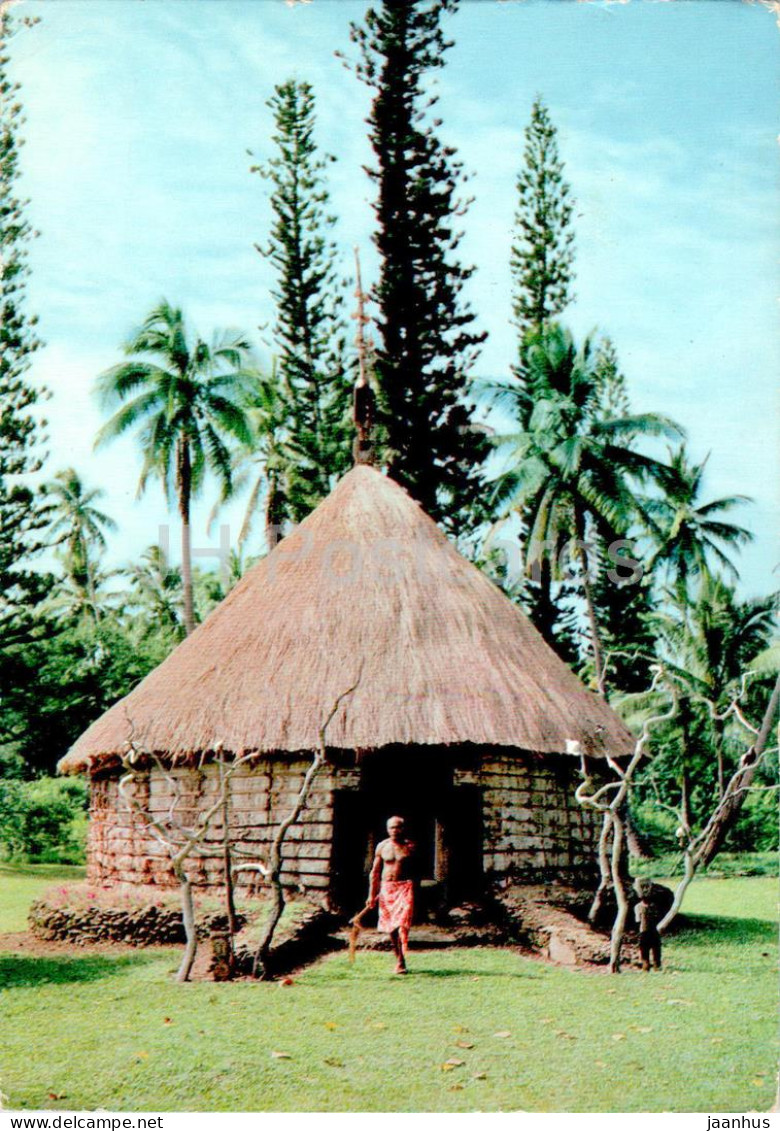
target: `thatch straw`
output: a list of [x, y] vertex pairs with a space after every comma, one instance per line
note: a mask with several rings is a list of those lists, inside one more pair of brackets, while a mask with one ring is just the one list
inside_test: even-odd
[[133, 690], [86, 731], [59, 764], [63, 771], [77, 772], [110, 760], [123, 751], [132, 729], [147, 750], [172, 759], [204, 754], [220, 743], [232, 753], [312, 750], [317, 746], [320, 727], [335, 699], [361, 675], [359, 683], [329, 726], [329, 746], [354, 750], [401, 744], [427, 746], [467, 743], [515, 747], [543, 753], [565, 753], [568, 739], [579, 742], [584, 753], [621, 755], [633, 748], [633, 739], [612, 711], [584, 686], [548, 646], [526, 618], [486, 576], [464, 558], [401, 487], [369, 466], [356, 466], [340, 482], [328, 498], [265, 559], [253, 567], [200, 627]]

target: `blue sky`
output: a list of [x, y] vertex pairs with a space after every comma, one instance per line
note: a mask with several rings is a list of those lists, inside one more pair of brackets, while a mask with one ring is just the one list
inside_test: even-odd
[[[463, 258], [477, 265], [468, 296], [489, 338], [477, 371], [504, 374], [513, 356], [508, 253], [523, 132], [535, 94], [542, 93], [550, 108], [577, 203], [577, 299], [564, 317], [578, 336], [597, 328], [614, 338], [636, 409], [664, 411], [685, 425], [695, 458], [711, 453], [704, 492], [709, 497], [743, 492], [756, 500], [742, 515], [758, 537], [741, 559], [746, 592], [777, 588], [780, 451], [778, 421], [777, 255], [780, 244], [777, 183], [778, 27], [770, 6], [738, 0], [637, 0], [609, 3], [556, 0], [470, 0], [448, 25], [456, 44], [438, 81], [443, 132], [474, 176], [475, 202], [464, 222]], [[281, 0], [24, 0], [20, 13], [43, 16], [41, 25], [19, 34], [13, 46], [13, 73], [22, 85], [27, 119], [23, 164], [31, 218], [42, 234], [32, 249], [31, 309], [39, 313], [45, 345], [32, 372], [55, 392], [49, 406], [51, 471], [72, 463], [89, 483], [107, 489], [106, 507], [121, 523], [110, 552], [113, 562], [125, 562], [157, 539], [160, 522], [174, 521], [156, 488], [135, 502], [138, 459], [131, 440], [94, 454], [91, 443], [101, 420], [91, 392], [96, 374], [119, 359], [119, 345], [161, 295], [182, 306], [200, 334], [233, 325], [252, 332], [266, 357], [259, 326], [272, 318], [269, 270], [252, 245], [264, 238], [270, 220], [264, 182], [249, 173], [249, 148], [259, 157], [270, 155], [270, 113], [265, 104], [275, 84], [291, 76], [313, 82], [318, 100], [318, 141], [338, 158], [329, 179], [346, 272], [354, 243], [361, 246], [367, 283], [373, 278], [371, 185], [361, 167], [371, 159], [364, 126], [369, 96], [333, 54], [348, 47], [348, 27], [367, 7], [352, 0], [319, 0], [291, 5]], [[195, 547], [214, 545], [205, 534], [208, 497], [196, 512]], [[225, 516], [237, 533], [240, 507]]]

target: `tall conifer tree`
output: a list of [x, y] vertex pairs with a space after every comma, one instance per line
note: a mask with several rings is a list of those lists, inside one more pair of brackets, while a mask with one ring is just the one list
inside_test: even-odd
[[[20, 745], [38, 708], [36, 689], [40, 657], [38, 641], [46, 631], [40, 604], [51, 586], [51, 578], [30, 568], [33, 557], [43, 548], [48, 515], [42, 496], [31, 486], [42, 465], [43, 426], [36, 409], [46, 392], [29, 381], [28, 373], [33, 356], [40, 345], [36, 330], [37, 318], [26, 310], [26, 286], [28, 273], [27, 248], [35, 234], [26, 216], [27, 201], [19, 195], [19, 150], [24, 117], [19, 95], [20, 87], [9, 76], [9, 47], [15, 28], [6, 6], [0, 6], [0, 773], [21, 772]], [[22, 20], [22, 26], [38, 21]]]
[[524, 161], [517, 180], [518, 202], [510, 263], [513, 280], [513, 313], [522, 338], [529, 330], [538, 330], [561, 313], [572, 299], [571, 284], [573, 279], [574, 233], [571, 225], [573, 206], [570, 187], [564, 179], [564, 166], [559, 154], [556, 128], [541, 97], [537, 97], [533, 105], [530, 122], [525, 131]]
[[271, 183], [272, 226], [267, 244], [256, 246], [276, 272], [274, 342], [278, 360], [278, 377], [288, 405], [288, 462], [281, 487], [287, 517], [298, 522], [330, 491], [335, 479], [350, 467], [352, 438], [350, 425], [351, 383], [347, 365], [342, 283], [338, 275], [338, 250], [330, 235], [336, 220], [329, 212], [329, 197], [324, 174], [329, 158], [319, 154], [315, 140], [316, 112], [314, 91], [308, 83], [290, 80], [277, 86], [268, 104], [274, 113], [276, 155], [253, 168]]
[[460, 264], [455, 256], [462, 236], [454, 228], [468, 205], [460, 194], [464, 177], [454, 149], [436, 136], [440, 120], [431, 121], [428, 113], [438, 100], [430, 91], [430, 75], [443, 66], [450, 43], [442, 32], [442, 18], [457, 11], [457, 0], [389, 0], [367, 11], [364, 25], [352, 25], [351, 38], [361, 54], [354, 71], [375, 92], [368, 121], [376, 165], [368, 172], [377, 186], [375, 243], [380, 257], [380, 278], [374, 294], [379, 308], [376, 365], [382, 422], [387, 432], [389, 469], [434, 518], [456, 528], [468, 521], [482, 488], [480, 468], [486, 454], [485, 436], [472, 428], [466, 398], [469, 385], [468, 373], [485, 335], [474, 330], [474, 316], [462, 299], [463, 287], [474, 269]]
[[629, 415], [630, 411], [630, 403], [625, 376], [620, 368], [617, 352], [613, 342], [609, 337], [605, 337], [600, 344], [594, 362], [594, 369], [599, 388], [598, 406], [596, 413], [599, 419], [613, 419]]
[[[639, 692], [648, 685], [648, 657], [653, 655], [655, 647], [651, 618], [654, 610], [650, 578], [634, 566], [626, 564], [626, 558], [634, 560], [635, 544], [631, 539], [627, 547], [620, 544], [625, 536], [603, 524], [598, 541], [598, 570], [593, 585], [593, 595], [602, 636], [602, 642], [608, 667], [606, 682], [609, 687], [625, 692]], [[609, 337], [602, 339], [594, 359], [594, 374], [598, 391], [593, 413], [597, 421], [619, 420], [631, 416], [631, 406], [625, 376], [621, 369], [614, 344]], [[631, 441], [626, 441], [626, 447], [633, 447]]]
[[[559, 154], [556, 131], [543, 100], [537, 96], [532, 108], [531, 119], [525, 131], [524, 161], [517, 180], [518, 200], [510, 262], [513, 283], [512, 310], [519, 334], [518, 359], [514, 369], [515, 376], [523, 383], [525, 366], [524, 353], [533, 337], [561, 313], [571, 299], [571, 283], [573, 278], [574, 234], [571, 225], [573, 206], [570, 188], [563, 177], [564, 167]], [[568, 586], [554, 582], [553, 551], [547, 550], [536, 565], [534, 577], [527, 579], [525, 597], [529, 614], [546, 639], [570, 659], [573, 642], [565, 631]]]
[[41, 468], [42, 425], [35, 408], [45, 393], [27, 380], [32, 357], [40, 345], [36, 330], [37, 318], [26, 310], [26, 287], [28, 273], [27, 246], [35, 234], [26, 216], [27, 201], [18, 194], [20, 131], [25, 121], [19, 97], [20, 86], [8, 77], [9, 47], [14, 27], [6, 7], [0, 8], [0, 637], [4, 654], [28, 637], [31, 621], [30, 612], [41, 592], [44, 579], [29, 569], [29, 559], [42, 548], [43, 530], [48, 518], [41, 497], [31, 488], [31, 479]]

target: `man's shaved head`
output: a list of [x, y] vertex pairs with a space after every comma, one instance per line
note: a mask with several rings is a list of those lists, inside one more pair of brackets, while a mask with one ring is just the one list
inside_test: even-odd
[[402, 828], [405, 823], [404, 818], [397, 816], [392, 816], [387, 822], [387, 828], [389, 832], [392, 826], [398, 827]]

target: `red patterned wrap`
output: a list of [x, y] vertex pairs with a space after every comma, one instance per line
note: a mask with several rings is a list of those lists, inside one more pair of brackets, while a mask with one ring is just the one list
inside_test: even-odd
[[379, 913], [378, 930], [388, 933], [398, 930], [402, 944], [405, 950], [413, 915], [413, 881], [409, 880], [398, 881], [392, 880], [383, 880], [380, 887], [379, 898]]

